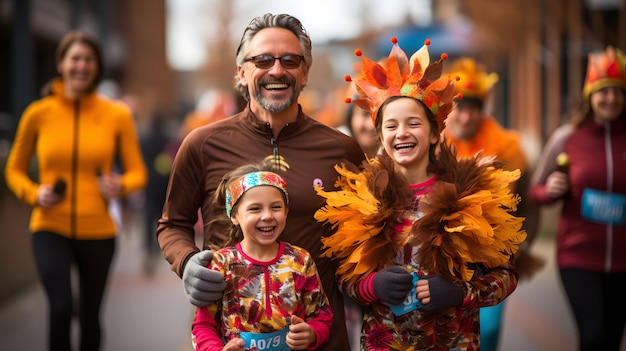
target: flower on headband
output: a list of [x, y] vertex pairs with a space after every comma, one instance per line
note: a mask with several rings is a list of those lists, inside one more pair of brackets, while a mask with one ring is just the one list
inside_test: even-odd
[[227, 216], [230, 217], [233, 208], [246, 191], [257, 186], [272, 186], [282, 191], [285, 198], [285, 202], [288, 203], [288, 194], [286, 186], [286, 182], [282, 177], [275, 173], [267, 171], [259, 171], [246, 174], [237, 179], [228, 185], [225, 195], [225, 205]]
[[464, 98], [471, 98], [483, 101], [492, 87], [498, 80], [498, 75], [495, 73], [487, 73], [484, 65], [480, 64], [469, 58], [461, 58], [452, 62], [449, 67], [450, 75], [459, 77], [459, 81], [454, 85], [457, 92], [461, 93]]
[[617, 86], [626, 89], [626, 57], [621, 50], [608, 46], [605, 51], [593, 52], [588, 54], [588, 64], [583, 92], [583, 97], [588, 100], [590, 95], [598, 90], [610, 86]]
[[354, 99], [346, 98], [347, 103], [353, 102], [362, 109], [369, 111], [374, 125], [378, 109], [384, 101], [393, 96], [409, 96], [423, 101], [434, 114], [442, 131], [444, 127], [444, 121], [453, 106], [453, 98], [455, 97], [454, 80], [448, 76], [442, 77], [442, 61], [447, 60], [447, 54], [442, 54], [440, 59], [431, 64], [428, 49], [430, 42], [429, 38], [425, 41], [424, 45], [409, 58], [399, 46], [396, 38], [391, 38], [393, 46], [384, 66], [363, 56], [361, 50], [357, 49], [354, 53], [361, 58], [361, 69], [354, 81], [349, 75], [344, 78], [347, 82], [353, 81], [359, 96]]

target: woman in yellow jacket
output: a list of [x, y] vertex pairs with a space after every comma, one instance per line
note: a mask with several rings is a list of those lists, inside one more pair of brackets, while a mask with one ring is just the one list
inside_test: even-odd
[[[70, 350], [70, 328], [73, 311], [70, 275], [70, 267], [76, 264], [79, 279], [78, 312], [80, 324], [80, 350], [99, 350], [101, 337], [100, 308], [115, 247], [116, 226], [108, 211], [108, 200], [125, 196], [144, 187], [147, 181], [147, 174], [140, 150], [136, 129], [130, 110], [121, 103], [104, 98], [96, 93], [96, 88], [102, 76], [103, 66], [101, 50], [97, 41], [86, 33], [75, 31], [69, 33], [61, 40], [56, 53], [57, 68], [60, 75], [47, 86], [46, 96], [30, 104], [22, 115], [5, 169], [7, 185], [19, 199], [33, 207], [29, 229], [33, 233], [32, 240], [35, 262], [49, 301], [49, 350]], [[37, 161], [37, 175], [31, 178], [29, 169], [35, 154]], [[118, 158], [124, 171], [120, 174], [112, 172]]]

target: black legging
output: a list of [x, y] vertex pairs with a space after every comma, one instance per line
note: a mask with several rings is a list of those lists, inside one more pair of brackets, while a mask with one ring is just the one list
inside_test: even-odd
[[614, 273], [610, 274], [595, 272], [579, 269], [570, 268], [560, 270], [561, 279], [577, 324], [579, 341], [579, 350], [584, 351], [591, 350], [618, 351], [619, 349], [626, 321], [626, 300], [623, 295], [626, 290], [626, 273]]
[[109, 270], [115, 248], [115, 239], [95, 240], [74, 240], [49, 232], [38, 232], [33, 234], [32, 239], [34, 255], [39, 274], [48, 298], [49, 308], [49, 351], [71, 351], [70, 333], [73, 310], [70, 267], [75, 264], [78, 270], [79, 284], [78, 307], [78, 313], [80, 325], [80, 351], [99, 351], [101, 339], [100, 316], [100, 309]]

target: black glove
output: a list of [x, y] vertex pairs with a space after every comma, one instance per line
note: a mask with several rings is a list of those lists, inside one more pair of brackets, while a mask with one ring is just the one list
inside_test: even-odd
[[443, 276], [436, 275], [434, 276], [420, 277], [420, 279], [427, 279], [429, 284], [430, 298], [430, 303], [422, 305], [422, 309], [428, 311], [435, 311], [442, 310], [454, 307], [458, 307], [462, 305], [464, 296], [464, 291], [463, 287], [454, 284], [443, 277]]
[[222, 298], [223, 292], [226, 288], [224, 277], [220, 272], [208, 269], [208, 264], [213, 258], [213, 253], [209, 250], [205, 250], [194, 254], [187, 262], [184, 268], [182, 279], [185, 293], [190, 303], [196, 306], [201, 307], [206, 306], [210, 303], [218, 300]]
[[65, 180], [61, 178], [57, 178], [53, 186], [53, 192], [61, 196], [64, 196], [65, 194], [67, 184], [66, 184]]
[[412, 277], [406, 270], [398, 266], [391, 266], [377, 273], [374, 278], [373, 285], [374, 294], [381, 300], [393, 305], [401, 304], [405, 299], [413, 286]]

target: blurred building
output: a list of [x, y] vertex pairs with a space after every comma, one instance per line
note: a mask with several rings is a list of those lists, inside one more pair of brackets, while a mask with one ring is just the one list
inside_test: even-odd
[[[430, 53], [433, 59], [445, 51], [451, 59], [463, 56], [470, 56], [484, 63], [488, 70], [498, 73], [500, 79], [494, 88], [494, 95], [489, 104], [490, 111], [505, 126], [520, 131], [524, 148], [531, 162], [535, 162], [544, 143], [553, 130], [563, 121], [563, 116], [576, 102], [580, 102], [588, 52], [612, 45], [626, 50], [626, 0], [497, 0], [432, 0], [433, 23], [418, 24], [407, 21], [395, 27], [376, 32], [366, 33], [361, 37], [349, 42], [335, 43], [334, 51], [344, 46], [356, 63], [353, 53], [354, 48], [359, 47], [370, 57], [382, 57], [388, 55], [391, 47], [390, 37], [397, 37], [401, 47], [410, 55], [422, 46], [426, 38], [431, 39]], [[344, 73], [352, 73], [351, 68], [343, 66]]]
[[523, 143], [531, 161], [535, 161], [543, 144], [552, 131], [562, 122], [564, 113], [570, 109], [572, 104], [582, 100], [582, 89], [588, 52], [611, 45], [626, 49], [626, 0], [530, 0], [526, 1], [506, 0], [497, 1], [481, 0], [459, 1], [459, 7], [476, 28], [478, 51], [471, 54], [485, 62], [493, 70], [499, 73], [501, 80], [497, 85], [494, 108], [496, 116], [500, 116], [504, 125], [519, 130], [523, 137]]

